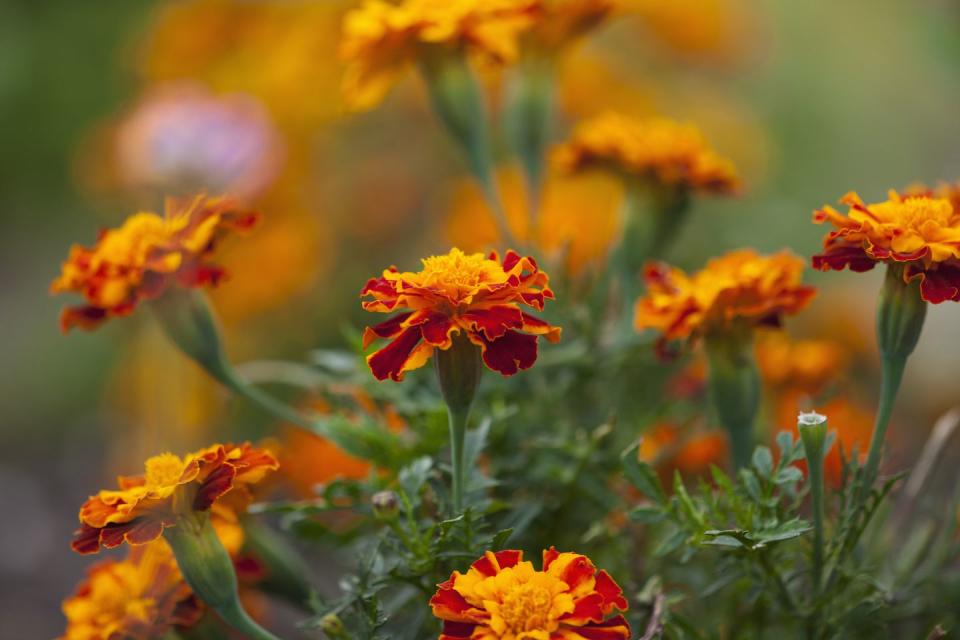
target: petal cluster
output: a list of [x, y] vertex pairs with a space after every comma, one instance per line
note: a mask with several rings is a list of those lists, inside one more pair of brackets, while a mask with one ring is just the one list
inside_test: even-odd
[[694, 338], [708, 333], [729, 330], [737, 326], [777, 325], [782, 316], [796, 313], [807, 305], [815, 293], [814, 288], [801, 284], [804, 261], [786, 250], [766, 257], [750, 249], [731, 252], [709, 261], [703, 270], [690, 275], [679, 269], [659, 263], [648, 265], [644, 273], [648, 291], [636, 304], [635, 326], [639, 331], [650, 328], [658, 330], [666, 341]]
[[192, 511], [207, 511], [218, 502], [229, 514], [244, 510], [251, 500], [249, 486], [258, 482], [269, 472], [279, 468], [276, 459], [268, 452], [245, 443], [240, 445], [218, 444], [183, 457], [168, 453], [152, 457], [145, 462], [145, 474], [118, 478], [119, 489], [101, 491], [87, 500], [79, 511], [80, 527], [75, 533], [72, 548], [81, 554], [96, 553], [101, 547], [114, 548], [125, 542], [135, 545], [148, 543], [160, 537], [166, 527], [176, 526], [180, 514]]
[[176, 627], [189, 626], [197, 622], [202, 614], [202, 607], [182, 577], [172, 553], [164, 541], [158, 540], [149, 544], [134, 548], [124, 560], [108, 560], [93, 566], [74, 594], [63, 602], [63, 612], [67, 620], [66, 628], [61, 640], [118, 640], [123, 638], [144, 639], [164, 637]]
[[345, 97], [355, 108], [370, 108], [379, 102], [405, 68], [429, 55], [441, 55], [444, 48], [452, 51], [467, 50], [495, 63], [506, 63], [517, 56], [519, 34], [531, 25], [538, 11], [539, 0], [405, 0], [397, 4], [379, 0], [366, 0], [362, 6], [348, 13], [344, 20], [340, 54], [347, 64], [344, 80]]
[[573, 172], [596, 169], [613, 172], [622, 176], [647, 180], [659, 185], [706, 193], [723, 194], [732, 192], [739, 188], [739, 179], [732, 163], [721, 157], [707, 144], [699, 130], [693, 125], [680, 123], [664, 118], [654, 118], [635, 120], [614, 112], [608, 112], [582, 122], [576, 127], [570, 139], [555, 150], [554, 159], [562, 169]]
[[455, 247], [448, 254], [424, 259], [420, 272], [399, 272], [395, 267], [385, 270], [381, 277], [370, 279], [360, 294], [364, 297], [363, 308], [368, 311], [388, 313], [399, 312], [386, 321], [364, 330], [364, 348], [379, 338], [390, 339], [390, 343], [366, 359], [377, 379], [401, 380], [405, 372], [421, 367], [428, 361], [435, 349], [447, 350], [453, 345], [453, 337], [462, 333], [481, 350], [484, 363], [491, 369], [507, 376], [532, 366], [537, 358], [537, 337], [542, 335], [552, 342], [559, 341], [561, 329], [523, 311], [523, 305], [542, 311], [546, 300], [554, 297], [548, 285], [549, 279], [533, 259], [508, 250], [501, 262], [496, 254], [466, 254]]
[[485, 553], [466, 573], [454, 572], [448, 580], [440, 585], [430, 602], [434, 616], [444, 621], [440, 640], [472, 639], [497, 640], [627, 640], [630, 636], [630, 626], [622, 615], [613, 615], [617, 611], [627, 611], [628, 605], [621, 589], [604, 570], [598, 571], [588, 557], [574, 553], [561, 553], [552, 548], [543, 552], [543, 570], [536, 571], [531, 562], [522, 560], [522, 551], [509, 550]]
[[956, 206], [957, 200], [952, 189], [945, 187], [941, 193], [923, 192], [912, 195], [904, 195], [890, 190], [887, 201], [867, 205], [855, 192], [848, 193], [840, 201], [850, 209], [844, 215], [828, 205], [814, 212], [813, 219], [815, 223], [829, 223], [834, 227], [823, 240], [823, 252], [813, 257], [813, 267], [822, 271], [848, 269], [859, 272], [870, 270], [879, 262], [904, 264], [903, 276], [907, 282], [919, 278], [922, 299], [932, 303], [940, 303], [947, 300], [960, 301], [960, 210]]
[[256, 221], [257, 215], [241, 210], [232, 200], [199, 195], [186, 199], [167, 199], [164, 216], [151, 212], [142, 212], [129, 217], [121, 227], [102, 231], [94, 247], [73, 246], [59, 276], [50, 286], [53, 293], [75, 293], [83, 296], [86, 304], [66, 308], [61, 315], [61, 327], [65, 332], [76, 326], [91, 330], [111, 317], [129, 315], [139, 302], [156, 298], [172, 286], [195, 287], [217, 284], [225, 275], [224, 270], [210, 260], [217, 242], [229, 231], [249, 229]]

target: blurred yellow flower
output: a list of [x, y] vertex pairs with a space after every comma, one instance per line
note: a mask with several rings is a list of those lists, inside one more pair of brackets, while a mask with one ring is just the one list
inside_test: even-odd
[[[531, 243], [552, 260], [562, 260], [570, 273], [576, 274], [591, 266], [601, 264], [605, 259], [618, 234], [618, 207], [622, 192], [615, 183], [602, 175], [572, 177], [557, 175], [548, 177], [542, 194], [535, 237], [531, 238], [528, 202], [522, 178], [517, 171], [504, 170], [499, 173], [498, 180], [509, 225], [515, 237], [526, 243]], [[465, 181], [456, 188], [445, 224], [446, 234], [452, 244], [469, 252], [486, 251], [503, 243], [489, 207], [478, 187], [472, 182]]]
[[465, 50], [495, 63], [505, 63], [514, 59], [518, 52], [518, 35], [532, 24], [539, 4], [537, 0], [405, 0], [398, 5], [381, 0], [365, 0], [362, 6], [348, 13], [344, 19], [341, 55], [347, 64], [343, 86], [344, 94], [348, 102], [356, 109], [370, 108], [380, 102], [401, 73], [408, 67], [431, 57], [447, 55]]
[[203, 613], [202, 606], [182, 577], [172, 553], [165, 541], [158, 540], [132, 549], [125, 560], [107, 560], [90, 568], [86, 579], [79, 585], [74, 594], [63, 602], [63, 612], [67, 620], [66, 630], [60, 640], [116, 640], [120, 638], [146, 639], [163, 637], [177, 627], [186, 627], [196, 623]]
[[727, 61], [743, 53], [749, 40], [748, 33], [749, 22], [746, 4], [741, 0], [628, 0], [631, 13], [635, 14], [648, 35], [677, 54], [712, 62]]
[[542, 0], [536, 21], [525, 39], [534, 50], [541, 52], [555, 52], [574, 42], [603, 23], [623, 6], [625, 0]]
[[659, 331], [665, 341], [694, 338], [715, 332], [724, 332], [739, 326], [777, 326], [784, 315], [793, 315], [808, 305], [816, 290], [801, 283], [804, 260], [787, 251], [767, 256], [761, 255], [751, 249], [741, 249], [710, 260], [702, 270], [690, 275], [677, 268], [662, 264], [650, 264], [645, 271], [647, 294], [636, 302], [635, 327], [639, 330], [651, 328]]
[[689, 124], [683, 124], [664, 118], [651, 118], [636, 120], [614, 112], [608, 112], [582, 122], [576, 127], [569, 141], [558, 146], [554, 152], [555, 163], [563, 170], [575, 173], [594, 169], [609, 172], [624, 178], [638, 179], [667, 187], [706, 193], [723, 194], [731, 193], [739, 188], [739, 178], [731, 162], [719, 156], [706, 142], [697, 128]]
[[756, 346], [757, 361], [764, 380], [769, 384], [776, 387], [789, 387], [805, 391], [810, 394], [816, 394], [828, 384], [841, 378], [846, 368], [848, 357], [847, 351], [837, 342], [825, 339], [793, 340], [784, 331], [764, 332]]

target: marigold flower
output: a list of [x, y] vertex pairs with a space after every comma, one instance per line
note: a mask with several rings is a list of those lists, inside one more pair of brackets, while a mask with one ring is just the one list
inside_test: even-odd
[[559, 146], [554, 153], [555, 162], [563, 169], [574, 172], [596, 169], [612, 172], [623, 177], [636, 178], [665, 186], [712, 194], [727, 194], [739, 189], [739, 179], [731, 162], [721, 157], [708, 146], [701, 133], [693, 125], [680, 123], [664, 118], [632, 119], [614, 112], [608, 112], [579, 123], [569, 141]]
[[960, 301], [960, 210], [956, 210], [950, 199], [927, 194], [907, 196], [891, 190], [886, 201], [867, 205], [854, 191], [847, 194], [840, 200], [850, 208], [845, 216], [828, 205], [814, 212], [813, 219], [817, 224], [827, 222], [835, 227], [824, 239], [824, 251], [813, 257], [813, 267], [824, 271], [848, 268], [857, 272], [869, 271], [879, 262], [904, 265], [903, 278], [906, 283], [919, 278], [921, 299], [936, 304], [949, 300]]
[[152, 212], [142, 212], [129, 217], [121, 227], [102, 231], [95, 246], [89, 248], [74, 244], [60, 275], [50, 286], [53, 293], [71, 292], [80, 294], [86, 299], [86, 305], [66, 308], [61, 315], [61, 327], [65, 332], [76, 326], [90, 330], [112, 317], [129, 315], [139, 302], [157, 298], [172, 286], [192, 288], [218, 284], [225, 276], [225, 270], [209, 261], [216, 244], [228, 231], [249, 229], [257, 220], [256, 214], [240, 210], [232, 200], [199, 195], [188, 199], [167, 198], [164, 217]]
[[465, 574], [455, 571], [447, 581], [441, 584], [430, 602], [434, 616], [445, 622], [439, 640], [453, 640], [461, 638], [519, 640], [525, 639], [606, 640], [628, 640], [631, 627], [622, 615], [611, 616], [616, 610], [627, 611], [628, 604], [619, 585], [603, 570], [598, 571], [588, 557], [574, 553], [561, 553], [552, 548], [543, 552], [543, 571], [536, 571], [531, 562], [522, 560], [522, 550], [487, 551]]
[[769, 332], [758, 341], [756, 351], [757, 361], [763, 378], [772, 386], [797, 388], [812, 394], [821, 390], [829, 383], [838, 379], [846, 367], [848, 359], [847, 351], [836, 341], [819, 339], [793, 340], [783, 332]]
[[601, 24], [621, 8], [624, 0], [545, 0], [541, 5], [541, 11], [529, 35], [535, 48], [556, 51], [573, 42]]
[[245, 443], [240, 445], [218, 444], [183, 457], [170, 453], [161, 454], [148, 459], [145, 464], [145, 474], [118, 478], [119, 490], [104, 490], [86, 500], [79, 513], [80, 527], [76, 532], [72, 546], [75, 551], [85, 554], [98, 552], [100, 547], [113, 548], [125, 542], [134, 545], [144, 544], [160, 538], [165, 528], [176, 526], [180, 515], [194, 511], [207, 511], [217, 503], [229, 507], [232, 512], [243, 511], [251, 500], [249, 485], [257, 483], [269, 472], [278, 468], [277, 460], [269, 453]]
[[63, 602], [63, 612], [68, 621], [62, 640], [110, 640], [131, 639], [144, 640], [163, 637], [176, 627], [186, 627], [196, 623], [202, 615], [202, 606], [182, 577], [172, 553], [165, 541], [159, 540], [133, 549], [125, 560], [107, 560], [91, 567], [86, 578], [78, 587], [74, 594]]
[[501, 64], [513, 60], [517, 54], [519, 33], [531, 25], [539, 4], [537, 0], [405, 0], [398, 5], [380, 0], [366, 0], [362, 6], [348, 13], [344, 19], [341, 55], [348, 65], [344, 79], [344, 90], [347, 100], [357, 108], [370, 108], [380, 101], [404, 69], [422, 58], [444, 50], [455, 51], [465, 49], [495, 63]]
[[509, 250], [501, 263], [495, 252], [486, 257], [481, 253], [467, 254], [454, 247], [448, 254], [425, 258], [420, 272], [399, 272], [394, 266], [384, 271], [382, 277], [370, 279], [360, 294], [367, 298], [362, 307], [369, 311], [388, 313], [403, 309], [408, 310], [365, 330], [363, 338], [364, 348], [378, 338], [390, 339], [391, 343], [367, 357], [368, 364], [377, 379], [402, 380], [404, 373], [424, 365], [435, 349], [448, 350], [453, 344], [453, 337], [463, 332], [470, 342], [481, 349], [483, 360], [487, 367], [506, 376], [531, 367], [537, 358], [537, 337], [543, 335], [551, 342], [558, 342], [562, 330], [521, 310], [521, 304], [543, 311], [545, 300], [555, 297], [548, 286], [549, 276], [539, 269], [535, 260]]
[[803, 261], [786, 250], [766, 257], [748, 248], [731, 252], [709, 261], [705, 268], [691, 276], [679, 269], [663, 264], [649, 264], [644, 274], [649, 292], [636, 303], [635, 327], [639, 330], [652, 328], [661, 332], [665, 341], [693, 338], [739, 326], [778, 325], [782, 316], [797, 313], [807, 305], [815, 293], [814, 289], [801, 283]]
[[726, 435], [721, 430], [688, 430], [673, 422], [661, 422], [644, 431], [638, 451], [638, 458], [655, 466], [662, 483], [666, 486], [672, 486], [674, 472], [678, 471], [685, 476], [707, 476], [711, 465], [723, 466], [729, 456], [729, 446]]

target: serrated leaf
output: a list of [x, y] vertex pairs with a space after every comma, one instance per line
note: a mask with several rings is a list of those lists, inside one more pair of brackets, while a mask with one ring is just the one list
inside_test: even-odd
[[626, 451], [622, 456], [621, 460], [625, 476], [636, 488], [649, 498], [662, 505], [666, 502], [666, 497], [657, 475], [650, 465], [640, 460], [638, 455], [639, 443]]
[[762, 445], [757, 447], [754, 451], [752, 459], [752, 463], [755, 468], [763, 478], [769, 478], [773, 470], [773, 457], [769, 448]]

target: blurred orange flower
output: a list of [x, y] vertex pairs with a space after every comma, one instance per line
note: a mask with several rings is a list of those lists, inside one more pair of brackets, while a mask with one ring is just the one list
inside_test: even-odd
[[98, 552], [100, 547], [113, 548], [125, 542], [134, 545], [144, 544], [160, 538], [165, 528], [176, 526], [181, 514], [193, 511], [208, 511], [219, 500], [227, 500], [233, 512], [245, 509], [251, 498], [248, 485], [257, 483], [270, 471], [277, 469], [278, 463], [271, 454], [245, 443], [238, 446], [217, 444], [182, 458], [171, 453], [154, 456], [145, 462], [145, 474], [118, 478], [119, 490], [104, 490], [89, 498], [80, 509], [80, 528], [76, 531], [72, 546], [75, 551], [85, 554]]
[[601, 24], [622, 7], [624, 0], [543, 0], [540, 6], [541, 10], [528, 35], [528, 41], [535, 50], [549, 52], [558, 50], [574, 42]]
[[198, 287], [217, 284], [225, 275], [223, 269], [209, 262], [217, 242], [228, 232], [248, 229], [256, 222], [256, 214], [240, 210], [232, 200], [199, 195], [188, 199], [167, 198], [164, 217], [148, 211], [139, 213], [128, 218], [121, 227], [102, 231], [93, 248], [74, 245], [60, 275], [50, 286], [53, 293], [73, 292], [83, 295], [87, 305], [66, 308], [61, 316], [61, 327], [65, 332], [76, 326], [90, 330], [111, 317], [129, 315], [140, 301], [157, 298], [171, 286]]
[[517, 36], [532, 24], [539, 4], [538, 0], [404, 0], [399, 5], [379, 0], [365, 0], [362, 6], [348, 13], [344, 19], [341, 55], [347, 64], [344, 80], [344, 94], [349, 104], [359, 109], [374, 107], [380, 101], [406, 68], [431, 56], [466, 50], [496, 63], [506, 63], [516, 58], [518, 47]]
[[650, 264], [645, 271], [648, 293], [636, 302], [635, 327], [639, 330], [651, 328], [659, 331], [665, 341], [695, 338], [711, 332], [728, 330], [736, 326], [778, 326], [782, 316], [795, 314], [807, 305], [815, 293], [814, 289], [801, 283], [804, 261], [787, 251], [764, 257], [751, 249], [741, 249], [710, 260], [704, 268], [691, 276], [679, 269], [663, 264]]
[[202, 614], [202, 606], [183, 579], [172, 553], [164, 540], [156, 541], [134, 548], [125, 560], [108, 560], [97, 564], [89, 569], [87, 577], [78, 587], [75, 593], [63, 602], [63, 612], [67, 620], [66, 631], [60, 640], [117, 640], [121, 638], [149, 639], [163, 637], [177, 627], [186, 627], [198, 622]]
[[523, 561], [522, 550], [487, 551], [465, 574], [455, 571], [447, 581], [441, 584], [430, 602], [434, 616], [444, 621], [440, 640], [475, 638], [563, 638], [567, 640], [628, 640], [631, 627], [622, 615], [611, 616], [616, 610], [627, 611], [628, 603], [619, 585], [603, 570], [598, 571], [588, 557], [574, 553], [561, 553], [552, 548], [543, 552], [543, 571], [536, 571], [530, 561]]
[[[809, 398], [799, 390], [782, 395], [777, 406], [777, 424], [798, 438], [797, 416], [799, 411], [814, 409], [819, 413], [827, 416], [829, 429], [836, 433], [837, 439], [826, 455], [824, 463], [825, 479], [829, 486], [840, 489], [842, 480], [843, 456], [850, 458], [855, 447], [861, 464], [865, 461], [874, 428], [874, 414], [870, 411], [842, 396], [838, 396], [821, 405], [813, 406]], [[796, 465], [806, 472], [806, 461], [802, 460]]]
[[608, 112], [584, 121], [576, 127], [569, 141], [556, 148], [554, 154], [555, 163], [566, 171], [577, 172], [595, 169], [610, 172], [624, 178], [640, 179], [658, 185], [704, 193], [727, 194], [739, 189], [739, 179], [731, 162], [721, 157], [709, 147], [696, 127], [663, 118], [635, 120], [614, 112]]
[[463, 332], [470, 341], [481, 349], [484, 363], [491, 369], [507, 376], [531, 367], [537, 358], [537, 337], [543, 335], [551, 342], [559, 342], [561, 329], [522, 311], [521, 304], [543, 311], [545, 301], [554, 297], [549, 287], [547, 274], [539, 270], [535, 260], [509, 250], [501, 263], [495, 252], [486, 257], [481, 253], [467, 254], [454, 247], [448, 254], [425, 258], [420, 272], [399, 272], [395, 267], [385, 270], [381, 277], [370, 279], [362, 291], [364, 310], [385, 313], [408, 309], [382, 323], [366, 329], [363, 338], [364, 348], [379, 338], [392, 340], [387, 346], [368, 356], [367, 362], [377, 379], [402, 380], [404, 373], [423, 366], [436, 348], [447, 351], [453, 344], [453, 337]]
[[822, 390], [828, 383], [838, 380], [842, 375], [847, 365], [848, 353], [839, 343], [831, 340], [793, 340], [783, 331], [765, 333], [757, 343], [756, 356], [760, 371], [765, 381], [774, 387], [791, 387], [813, 395]]
[[720, 430], [685, 429], [674, 422], [659, 422], [644, 432], [638, 452], [639, 459], [654, 466], [663, 484], [668, 487], [672, 486], [675, 470], [685, 476], [695, 477], [708, 476], [710, 465], [723, 466], [727, 460], [728, 454], [727, 436]]
[[659, 0], [628, 0], [631, 13], [635, 14], [652, 38], [677, 53], [713, 62], [724, 61], [737, 56], [744, 48], [745, 35], [749, 24], [747, 10], [741, 0], [673, 0], [666, 2]]
[[836, 228], [825, 236], [823, 253], [813, 256], [813, 267], [824, 271], [848, 268], [857, 272], [870, 270], [879, 262], [899, 263], [905, 265], [903, 276], [905, 281], [920, 279], [921, 298], [935, 304], [949, 300], [960, 301], [960, 210], [955, 209], [950, 199], [928, 195], [905, 196], [891, 190], [886, 201], [868, 205], [854, 192], [849, 193], [840, 200], [850, 208], [845, 216], [828, 205], [814, 212], [813, 220], [818, 224], [828, 222]]
[[[523, 242], [532, 242], [551, 258], [563, 258], [569, 273], [579, 273], [590, 265], [604, 262], [618, 232], [618, 207], [621, 196], [620, 189], [603, 176], [564, 177], [552, 176], [546, 180], [539, 209], [536, 238], [530, 238], [528, 203], [522, 178], [517, 171], [501, 171], [497, 177], [509, 225], [514, 236]], [[462, 183], [455, 192], [450, 214], [446, 220], [446, 231], [451, 243], [468, 251], [485, 251], [502, 243], [488, 204], [476, 184], [471, 181]]]

